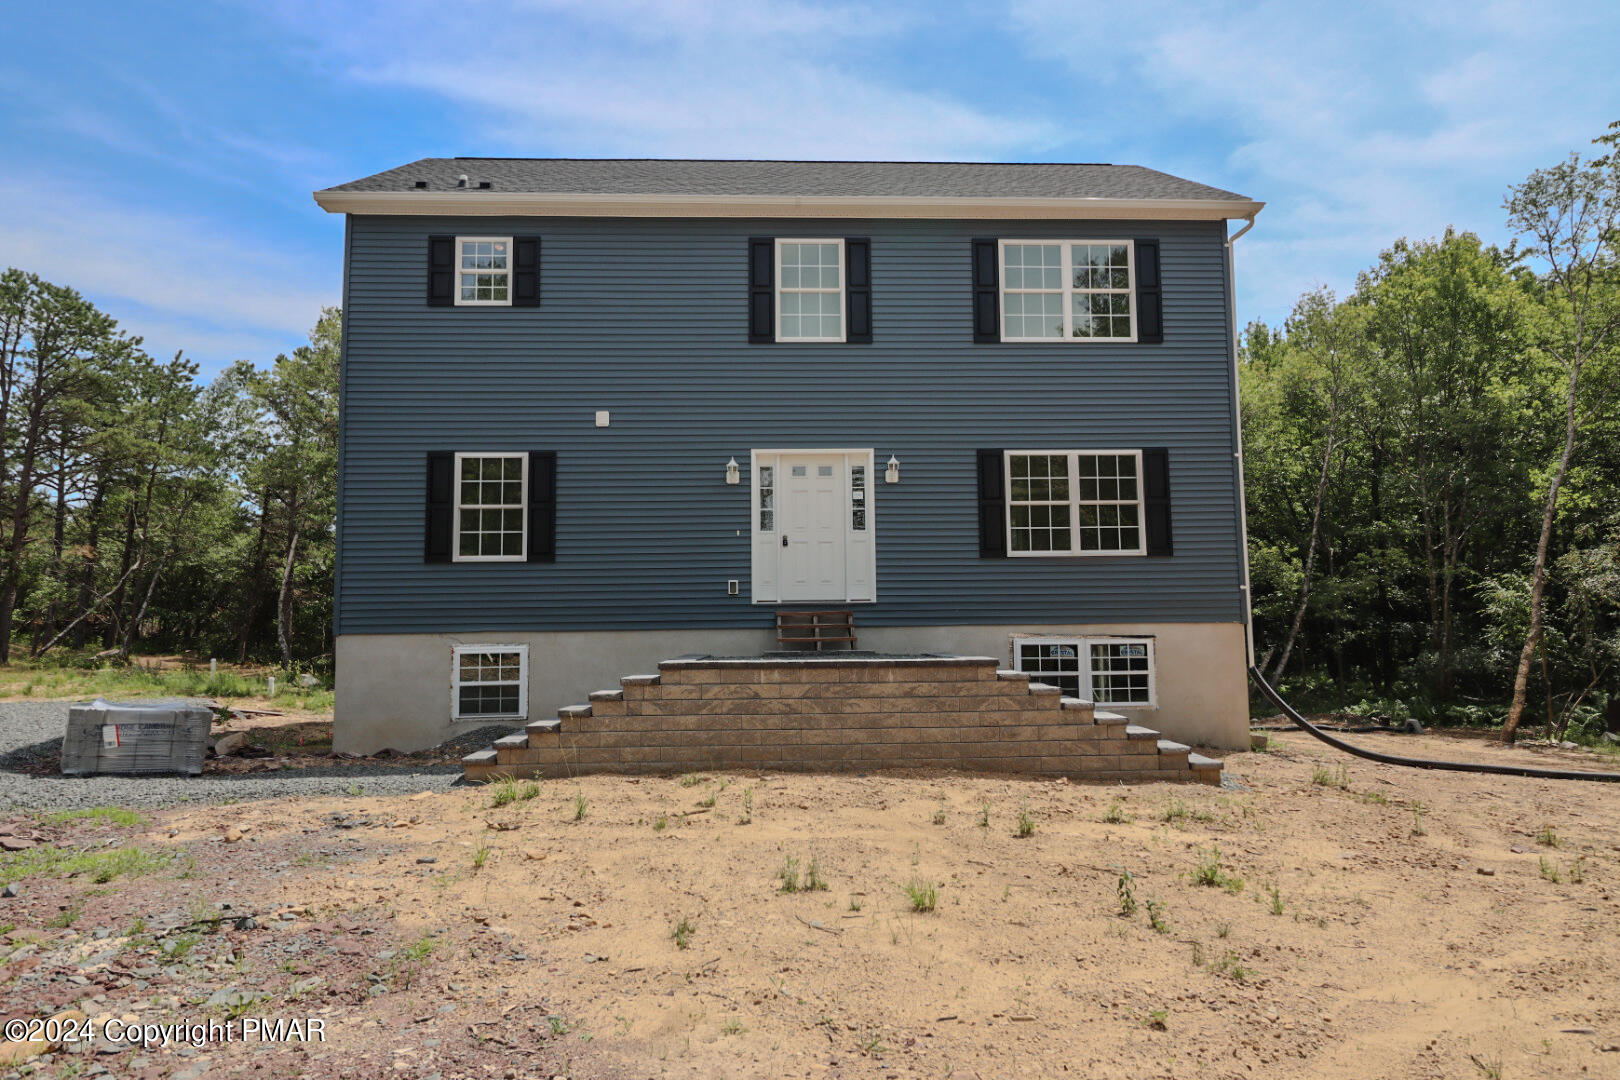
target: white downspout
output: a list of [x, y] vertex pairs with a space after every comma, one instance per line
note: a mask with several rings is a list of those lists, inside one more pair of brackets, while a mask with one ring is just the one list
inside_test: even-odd
[[1239, 375], [1240, 340], [1235, 308], [1235, 282], [1233, 244], [1254, 226], [1255, 216], [1250, 214], [1245, 226], [1225, 240], [1229, 313], [1232, 329], [1232, 393], [1235, 447], [1234, 453], [1237, 484], [1238, 503], [1237, 507], [1241, 549], [1241, 590], [1244, 609], [1247, 657], [1249, 667], [1256, 663], [1252, 613], [1252, 599], [1249, 562], [1245, 480]]

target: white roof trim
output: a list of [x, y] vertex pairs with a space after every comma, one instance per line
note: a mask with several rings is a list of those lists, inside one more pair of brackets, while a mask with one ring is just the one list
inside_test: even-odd
[[878, 218], [1219, 220], [1254, 217], [1266, 204], [1250, 200], [973, 197], [633, 195], [573, 193], [561, 194], [472, 191], [429, 192], [324, 191], [314, 193], [315, 202], [330, 213], [379, 215], [658, 217], [705, 217]]

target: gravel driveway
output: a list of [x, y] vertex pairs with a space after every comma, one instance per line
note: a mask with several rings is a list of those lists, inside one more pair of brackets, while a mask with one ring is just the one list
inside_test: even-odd
[[[319, 796], [348, 794], [357, 783], [367, 795], [409, 794], [424, 790], [445, 790], [458, 781], [462, 770], [452, 765], [419, 766], [381, 765], [362, 762], [338, 763], [325, 767], [273, 772], [177, 776], [68, 778], [58, 774], [32, 775], [25, 771], [29, 763], [60, 750], [69, 704], [64, 702], [0, 702], [0, 813], [14, 809], [45, 810], [109, 806], [155, 808], [189, 802], [211, 803], [289, 796]], [[487, 733], [473, 732], [454, 741], [488, 743]]]

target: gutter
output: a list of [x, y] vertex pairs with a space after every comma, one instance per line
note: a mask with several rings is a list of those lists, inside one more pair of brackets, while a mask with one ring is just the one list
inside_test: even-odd
[[1235, 308], [1235, 280], [1233, 244], [1255, 226], [1255, 213], [1249, 213], [1245, 226], [1224, 241], [1227, 278], [1228, 312], [1231, 323], [1232, 396], [1234, 442], [1234, 460], [1237, 485], [1237, 510], [1240, 544], [1241, 593], [1242, 597], [1248, 666], [1253, 670], [1256, 660], [1252, 614], [1252, 596], [1249, 560], [1244, 459], [1239, 374], [1239, 334]]
[[1265, 204], [1246, 199], [1059, 198], [859, 196], [802, 196], [534, 193], [469, 190], [453, 191], [361, 191], [325, 189], [312, 194], [319, 207], [331, 213], [382, 215], [421, 215], [746, 218], [750, 217], [912, 219], [1074, 219], [1223, 220], [1241, 217], [1252, 219]]

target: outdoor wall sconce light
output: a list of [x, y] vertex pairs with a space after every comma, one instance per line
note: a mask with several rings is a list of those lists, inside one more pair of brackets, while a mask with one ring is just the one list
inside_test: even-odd
[[900, 476], [899, 472], [900, 464], [898, 460], [895, 456], [891, 455], [886, 464], [885, 474], [884, 478], [886, 483], [891, 484], [895, 484], [899, 482]]
[[725, 482], [729, 485], [736, 485], [740, 483], [740, 468], [734, 457], [727, 462], [725, 473]]

